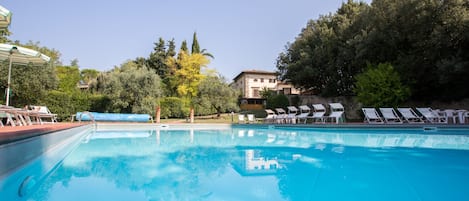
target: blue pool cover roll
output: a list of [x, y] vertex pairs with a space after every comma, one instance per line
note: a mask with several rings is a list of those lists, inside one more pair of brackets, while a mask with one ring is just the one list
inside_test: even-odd
[[89, 113], [93, 116], [95, 121], [107, 121], [126, 122], [148, 122], [150, 119], [150, 115], [146, 114], [135, 114], [115, 113], [104, 113], [92, 112], [87, 113], [77, 112], [76, 115], [76, 119], [78, 120], [85, 121], [90, 121], [91, 119]]

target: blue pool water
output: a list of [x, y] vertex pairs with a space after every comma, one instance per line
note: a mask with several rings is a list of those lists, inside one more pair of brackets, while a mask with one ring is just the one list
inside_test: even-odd
[[70, 201], [97, 200], [162, 201], [173, 200], [184, 201], [213, 200], [242, 201], [266, 200], [270, 201], [335, 200], [453, 200], [469, 200], [469, 130], [451, 130], [425, 131], [421, 129], [382, 130], [344, 129], [265, 128], [249, 127], [236, 127], [227, 129], [201, 130], [197, 129], [177, 130], [168, 129], [142, 130], [105, 130], [93, 132], [52, 171], [38, 186], [22, 199], [33, 201]]

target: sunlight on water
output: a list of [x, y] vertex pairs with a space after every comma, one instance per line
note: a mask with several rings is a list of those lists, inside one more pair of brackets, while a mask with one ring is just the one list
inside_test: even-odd
[[386, 131], [374, 132], [366, 130], [345, 131], [296, 129], [292, 130], [275, 128], [257, 129], [247, 127], [221, 130], [162, 130], [123, 132], [97, 131], [69, 155], [57, 169], [48, 176], [34, 193], [26, 201], [79, 200], [192, 200], [358, 200], [463, 200], [469, 197], [467, 186], [469, 179], [469, 142], [468, 135], [461, 133], [434, 133], [428, 134], [421, 131]]

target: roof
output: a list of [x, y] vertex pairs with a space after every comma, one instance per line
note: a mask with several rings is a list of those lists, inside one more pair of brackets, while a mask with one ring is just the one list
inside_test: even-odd
[[259, 70], [246, 70], [244, 71], [243, 71], [239, 74], [233, 79], [235, 81], [239, 79], [243, 74], [247, 74], [264, 75], [276, 75], [276, 73], [275, 72]]

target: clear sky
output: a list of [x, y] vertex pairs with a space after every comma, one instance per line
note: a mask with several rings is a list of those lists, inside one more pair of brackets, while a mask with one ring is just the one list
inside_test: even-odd
[[62, 54], [61, 58], [63, 65], [69, 65], [71, 60], [76, 58], [81, 69], [91, 68], [103, 71], [118, 66], [127, 60], [139, 57], [147, 57], [153, 49], [154, 43], [160, 36], [166, 40], [175, 39], [178, 50], [183, 39], [188, 41], [189, 49], [192, 42], [192, 34], [196, 30], [200, 47], [215, 56], [208, 67], [215, 69], [230, 80], [243, 70], [255, 69], [272, 71], [276, 70], [275, 64], [277, 56], [285, 49], [286, 42], [292, 42], [306, 24], [309, 19], [316, 19], [320, 16], [336, 11], [345, 0], [229, 0], [225, 1], [215, 0], [181, 0], [177, 1], [165, 0], [81, 0], [77, 1], [51, 0], [13, 0], [0, 2], [1, 5], [10, 10], [13, 14], [10, 30], [13, 34], [9, 38], [14, 41], [19, 40], [23, 43], [29, 41], [40, 42], [40, 45], [58, 50]]

